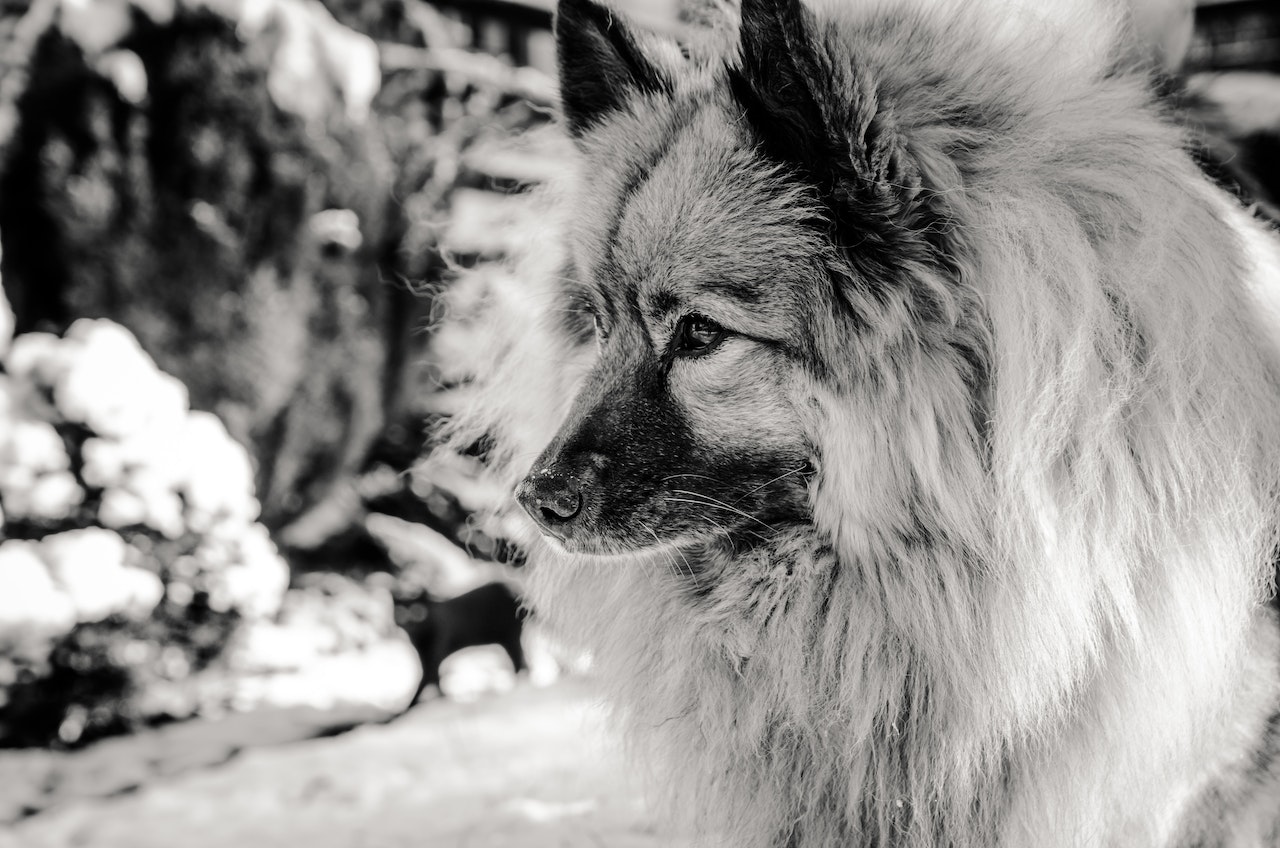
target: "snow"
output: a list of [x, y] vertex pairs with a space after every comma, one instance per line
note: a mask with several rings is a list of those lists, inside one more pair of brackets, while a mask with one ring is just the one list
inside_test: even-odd
[[[209, 412], [188, 411], [188, 393], [180, 381], [160, 371], [128, 331], [110, 321], [83, 319], [74, 323], [63, 339], [42, 332], [17, 336], [5, 361], [9, 374], [0, 387], [0, 495], [11, 517], [64, 518], [85, 496], [69, 473], [70, 460], [52, 420], [82, 425], [94, 434], [83, 442], [81, 475], [86, 485], [104, 490], [98, 519], [109, 528], [144, 525], [172, 539], [190, 530], [203, 533], [224, 519], [247, 525], [256, 520], [260, 507], [254, 495], [254, 468], [246, 451], [230, 436], [222, 422]], [[261, 559], [262, 541], [249, 541], [250, 556]], [[52, 409], [40, 399], [46, 388], [54, 400]]]
[[44, 421], [12, 417], [8, 422], [8, 433], [0, 459], [0, 464], [8, 468], [22, 469], [37, 474], [66, 470], [70, 467], [70, 460], [60, 436], [52, 425]]
[[99, 621], [116, 612], [139, 618], [149, 615], [164, 595], [163, 584], [155, 574], [126, 564], [127, 546], [123, 539], [113, 531], [101, 528], [84, 528], [47, 536], [38, 545], [39, 553], [48, 565], [51, 574], [72, 602], [79, 622]]
[[116, 533], [100, 528], [88, 528], [55, 534], [38, 541], [8, 540], [0, 543], [0, 581], [6, 589], [0, 596], [0, 644], [32, 643], [61, 637], [77, 623], [98, 621], [117, 612], [138, 618], [148, 616], [162, 598], [164, 587], [156, 574], [126, 564], [127, 545]]
[[84, 424], [100, 436], [120, 438], [131, 435], [142, 437], [162, 436], [180, 423], [187, 410], [187, 390], [179, 380], [159, 371], [132, 335], [121, 326], [105, 319], [79, 319], [71, 325], [58, 352], [64, 362], [53, 387], [55, 404], [68, 421]]
[[18, 492], [7, 493], [5, 499], [11, 518], [29, 518], [47, 522], [55, 522], [70, 517], [74, 511], [84, 500], [84, 494], [73, 474], [67, 471], [58, 471], [38, 476], [29, 488]]
[[421, 677], [421, 666], [417, 653], [405, 637], [390, 638], [361, 650], [319, 656], [312, 648], [308, 657], [305, 633], [286, 634], [275, 626], [268, 631], [259, 631], [245, 650], [265, 652], [263, 657], [285, 666], [270, 673], [249, 675], [236, 680], [233, 707], [244, 711], [266, 703], [277, 708], [306, 707], [334, 709], [352, 705], [371, 705], [390, 712], [397, 712], [407, 707]]
[[278, 106], [307, 120], [319, 120], [331, 111], [333, 87], [340, 91], [343, 110], [348, 120], [358, 123], [366, 118], [371, 104], [381, 85], [381, 70], [377, 46], [371, 39], [339, 24], [323, 6], [314, 0], [246, 0], [240, 4], [215, 3], [237, 19], [242, 37], [252, 38], [269, 29], [274, 29], [278, 40], [268, 79], [268, 90]]
[[70, 630], [76, 621], [76, 611], [71, 599], [56, 585], [38, 551], [38, 544], [29, 541], [7, 540], [0, 543], [0, 582], [5, 588], [0, 594], [0, 645], [11, 645], [16, 642], [59, 636]]
[[277, 612], [289, 581], [289, 568], [270, 539], [265, 527], [256, 524], [243, 528], [225, 523], [214, 530], [197, 551], [196, 558], [204, 573], [203, 587], [209, 592], [211, 607], [218, 610], [237, 609], [248, 618], [265, 618]]
[[[7, 373], [0, 376], [0, 521], [35, 521], [49, 532], [36, 542], [6, 543], [0, 567], [11, 570], [0, 605], [0, 636], [16, 627], [54, 640], [76, 623], [98, 621], [114, 613], [145, 618], [168, 591], [156, 573], [129, 564], [134, 557], [119, 530], [150, 529], [158, 538], [177, 540], [194, 533], [192, 553], [170, 564], [175, 576], [171, 596], [207, 591], [215, 608], [238, 611], [250, 620], [275, 614], [288, 586], [289, 570], [258, 518], [252, 461], [214, 414], [190, 410], [184, 384], [160, 370], [127, 330], [111, 321], [80, 319], [61, 338], [47, 333], [28, 333], [14, 337], [3, 360]], [[101, 495], [95, 516], [79, 509], [89, 495], [80, 483]], [[79, 443], [77, 464], [67, 447]], [[95, 520], [102, 526], [76, 527]]]
[[103, 492], [99, 508], [98, 519], [104, 527], [118, 529], [145, 524], [150, 513], [147, 502], [133, 492], [123, 488], [110, 488]]
[[210, 526], [215, 518], [230, 517], [243, 521], [256, 520], [259, 507], [254, 495], [254, 472], [248, 454], [229, 434], [220, 419], [209, 413], [196, 411], [188, 415], [176, 446], [173, 484], [176, 490], [185, 498], [189, 514], [188, 519], [202, 529]]
[[354, 211], [347, 209], [327, 209], [313, 215], [309, 221], [309, 228], [314, 237], [322, 243], [335, 244], [352, 253], [362, 245], [359, 217]]
[[[245, 724], [270, 728], [282, 718], [271, 710], [231, 720], [184, 723], [58, 759], [39, 780], [31, 780], [32, 766], [1, 783], [16, 808], [53, 808], [13, 824], [10, 842], [0, 830], [1, 848], [65, 848], [86, 843], [101, 848], [219, 848], [230, 845], [347, 848], [351, 846], [470, 846], [474, 848], [688, 848], [695, 844], [721, 844], [709, 833], [699, 842], [686, 833], [672, 831], [645, 808], [635, 770], [627, 766], [611, 736], [599, 692], [586, 680], [569, 680], [548, 690], [519, 686], [507, 694], [462, 704], [439, 698], [420, 705], [390, 724], [369, 726], [335, 737], [258, 748], [231, 735], [237, 727], [245, 740], [267, 735]], [[180, 773], [186, 763], [222, 762], [233, 749], [242, 753], [218, 767]], [[122, 784], [137, 791], [118, 792]]]
[[132, 27], [131, 17], [131, 3], [127, 0], [62, 0], [60, 7], [60, 25], [63, 33], [88, 54], [100, 53], [127, 36]]
[[95, 64], [97, 71], [111, 81], [123, 100], [134, 105], [142, 103], [146, 98], [148, 91], [148, 79], [144, 64], [139, 56], [131, 50], [118, 49], [109, 51], [101, 56]]
[[[23, 417], [23, 410], [13, 407], [11, 399], [0, 403], [0, 497], [9, 520], [28, 518], [52, 522], [67, 517], [84, 499], [84, 493], [69, 470], [70, 460], [61, 437], [52, 425], [44, 421]], [[0, 384], [0, 393], [4, 390], [7, 384]]]
[[28, 332], [14, 338], [4, 359], [5, 370], [13, 381], [27, 381], [43, 387], [51, 386], [56, 378], [56, 372], [61, 366], [61, 361], [57, 354], [61, 341], [57, 335], [43, 332]]

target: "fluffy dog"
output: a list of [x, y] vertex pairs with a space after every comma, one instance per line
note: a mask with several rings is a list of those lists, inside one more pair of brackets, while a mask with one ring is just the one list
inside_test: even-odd
[[1083, 28], [965, 2], [850, 3], [820, 11], [791, 0], [745, 0], [733, 47], [676, 44], [634, 31], [594, 0], [561, 0], [557, 25], [564, 119], [580, 168], [559, 211], [566, 252], [536, 254], [512, 338], [478, 370], [479, 403], [455, 424], [457, 440], [492, 439], [493, 461], [541, 532], [531, 542], [531, 605], [565, 636], [587, 645], [637, 756], [652, 766], [656, 786], [716, 844], [751, 846], [1248, 846], [1280, 844], [1280, 637], [1271, 597], [1280, 492], [1280, 251], [1274, 237], [1198, 172], [1142, 69], [1125, 64], [1122, 22], [1094, 14]]

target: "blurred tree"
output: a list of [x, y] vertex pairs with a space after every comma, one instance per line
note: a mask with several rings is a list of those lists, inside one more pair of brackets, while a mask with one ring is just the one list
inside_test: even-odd
[[[550, 80], [461, 49], [472, 40], [457, 24], [419, 2], [333, 2], [338, 17], [383, 39], [380, 59], [373, 41], [341, 25], [316, 3], [276, 0], [245, 6], [216, 2], [40, 2], [16, 24], [0, 0], [0, 33], [23, 33], [22, 47], [0, 52], [0, 265], [19, 331], [64, 330], [81, 316], [110, 318], [128, 327], [160, 366], [188, 386], [192, 408], [214, 411], [254, 457], [263, 520], [289, 550], [294, 569], [394, 568], [382, 540], [371, 537], [363, 517], [376, 511], [430, 524], [494, 557], [494, 540], [464, 524], [467, 512], [457, 499], [403, 473], [418, 459], [435, 413], [427, 396], [441, 377], [426, 353], [432, 312], [452, 266], [499, 258], [512, 235], [503, 220], [484, 217], [494, 201], [539, 179], [539, 156], [509, 155], [489, 144], [549, 121]], [[26, 745], [56, 736], [70, 745], [164, 715], [187, 715], [203, 701], [186, 677], [214, 680], [289, 628], [284, 620], [241, 621], [240, 611], [207, 604], [197, 587], [188, 599], [181, 590], [147, 615], [76, 619], [48, 653], [19, 663], [0, 650], [0, 741]], [[38, 542], [55, 532], [96, 527], [107, 510], [108, 491], [79, 471], [88, 431], [58, 424], [81, 499], [53, 523], [18, 514], [20, 486], [3, 506], [16, 505], [0, 537]], [[182, 583], [195, 537], [127, 526], [120, 532], [139, 568], [169, 585]], [[13, 557], [39, 550], [11, 540]], [[222, 657], [233, 632], [243, 645]]]
[[[379, 245], [391, 188], [390, 166], [376, 133], [349, 122], [339, 111], [313, 121], [279, 108], [267, 88], [272, 59], [270, 38], [241, 42], [233, 22], [209, 12], [182, 13], [163, 26], [140, 15], [120, 48], [139, 60], [146, 89], [136, 103], [93, 66], [77, 44], [53, 29], [42, 39], [33, 59], [31, 82], [18, 103], [19, 124], [0, 178], [0, 231], [4, 238], [3, 273], [21, 330], [62, 329], [77, 316], [109, 317], [131, 328], [159, 364], [188, 384], [194, 406], [217, 412], [256, 456], [266, 521], [277, 525], [296, 514], [339, 474], [352, 471], [381, 427], [383, 350], [378, 338], [387, 299], [374, 262], [360, 262], [364, 245]], [[353, 210], [357, 229], [344, 245], [308, 227], [314, 215], [330, 207]]]
[[[476, 139], [543, 123], [548, 117], [503, 88], [503, 69], [485, 63], [474, 73], [456, 44], [460, 27], [421, 2], [333, 2], [341, 18], [408, 49], [385, 79], [370, 116], [351, 90], [366, 83], [349, 69], [366, 59], [346, 31], [319, 7], [278, 0], [272, 17], [252, 28], [198, 4], [176, 4], [171, 18], [154, 19], [134, 8], [118, 42], [86, 45], [85, 26], [49, 25], [35, 44], [25, 88], [16, 102], [16, 124], [0, 163], [0, 264], [20, 330], [63, 330], [76, 316], [109, 317], [130, 328], [161, 367], [189, 385], [193, 407], [215, 411], [255, 456], [264, 522], [278, 530], [311, 516], [287, 541], [311, 547], [340, 531], [356, 474], [374, 461], [417, 456], [423, 436], [419, 359], [434, 292], [448, 270], [438, 245], [453, 193], [458, 187], [482, 187], [490, 178], [466, 167], [461, 152]], [[307, 74], [290, 68], [307, 49], [315, 52]]]

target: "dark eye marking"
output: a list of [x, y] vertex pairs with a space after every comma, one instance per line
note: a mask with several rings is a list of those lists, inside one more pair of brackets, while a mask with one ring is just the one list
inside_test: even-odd
[[694, 313], [681, 318], [672, 337], [671, 348], [672, 354], [679, 357], [701, 356], [712, 352], [729, 333], [726, 329], [714, 321], [701, 315]]
[[568, 338], [576, 344], [585, 344], [594, 341], [593, 319], [596, 311], [588, 293], [571, 287], [565, 297], [565, 307], [562, 311], [561, 327], [568, 333]]
[[606, 306], [588, 294], [583, 294], [576, 304], [583, 317], [591, 321], [592, 326], [588, 334], [593, 334], [596, 341], [602, 343], [607, 340], [610, 334], [610, 324]]

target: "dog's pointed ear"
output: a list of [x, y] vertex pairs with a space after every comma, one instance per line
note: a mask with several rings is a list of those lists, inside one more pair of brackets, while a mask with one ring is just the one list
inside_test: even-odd
[[562, 108], [569, 132], [575, 138], [579, 138], [594, 125], [623, 106], [633, 94], [669, 92], [672, 86], [661, 70], [646, 56], [639, 40], [612, 10], [592, 0], [559, 0], [555, 25]]
[[766, 156], [792, 167], [814, 184], [839, 215], [852, 194], [872, 187], [885, 196], [912, 182], [902, 144], [879, 102], [874, 81], [862, 77], [850, 64], [833, 58], [824, 45], [813, 17], [799, 0], [742, 0], [740, 35], [740, 66], [728, 69], [731, 88]]
[[812, 15], [797, 0], [742, 0], [740, 32], [741, 65], [730, 73], [731, 89], [769, 157], [798, 168], [808, 176], [817, 178], [826, 158], [830, 133], [827, 117], [823, 111], [820, 91], [831, 82], [814, 44]]

